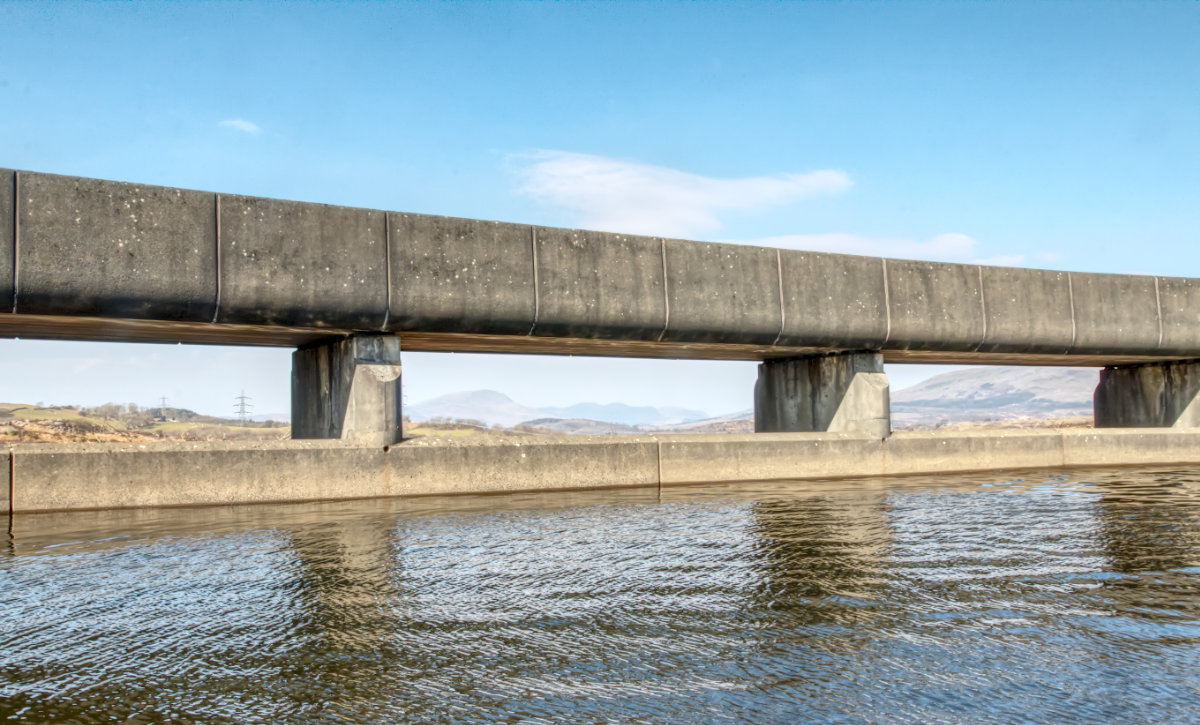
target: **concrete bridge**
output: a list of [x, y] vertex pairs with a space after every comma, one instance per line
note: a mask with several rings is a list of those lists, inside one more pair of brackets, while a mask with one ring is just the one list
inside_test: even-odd
[[886, 437], [891, 432], [884, 361], [903, 362], [1104, 366], [1095, 400], [1098, 426], [1137, 427], [1196, 426], [1200, 408], [1193, 404], [1200, 381], [1200, 301], [1200, 279], [1094, 274], [860, 257], [605, 233], [332, 206], [0, 169], [0, 335], [34, 338], [288, 346], [298, 348], [293, 360], [293, 435], [391, 443], [400, 435], [400, 349], [762, 360], [755, 396], [758, 431], [836, 431]]

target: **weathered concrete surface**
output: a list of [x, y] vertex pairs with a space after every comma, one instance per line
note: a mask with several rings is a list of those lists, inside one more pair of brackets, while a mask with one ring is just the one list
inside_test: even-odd
[[17, 172], [0, 169], [0, 313], [12, 312], [13, 296], [13, 275], [15, 267], [16, 205]]
[[890, 328], [885, 347], [936, 349], [977, 348], [984, 340], [984, 325], [981, 299], [980, 270], [979, 266], [898, 260], [887, 260], [886, 269], [890, 316]]
[[1185, 355], [1200, 346], [1200, 281], [1193, 279], [1159, 277], [1155, 279], [1158, 286], [1159, 306], [1161, 316], [1162, 338], [1159, 349], [1164, 352], [1175, 352]]
[[402, 439], [401, 338], [391, 335], [365, 335], [359, 334], [302, 348], [293, 353], [292, 388], [292, 436], [298, 439], [338, 439], [366, 445], [389, 445]]
[[387, 447], [356, 447], [332, 441], [282, 441], [268, 444], [20, 445], [11, 448], [14, 476], [12, 506], [14, 513], [132, 507], [279, 502], [398, 496], [546, 491], [747, 481], [791, 480], [1112, 465], [1200, 465], [1200, 430], [1036, 430], [968, 433], [898, 432], [887, 438], [805, 433], [714, 436], [605, 437], [545, 439], [502, 439], [471, 443], [418, 439]]
[[254, 197], [220, 196], [220, 303], [216, 321], [228, 323], [268, 324], [361, 330], [381, 330], [387, 314], [387, 258], [384, 212], [316, 204], [306, 204]]
[[658, 484], [658, 445], [644, 438], [606, 436], [560, 439], [552, 443], [531, 442], [526, 438], [485, 445], [454, 445], [415, 439], [390, 449], [390, 486], [397, 494], [412, 495], [482, 493], [646, 486]]
[[759, 247], [724, 244], [698, 244], [676, 240], [666, 240], [664, 249], [666, 274], [668, 320], [662, 340], [684, 342], [743, 342], [753, 344], [773, 344], [781, 334], [780, 277], [776, 250]]
[[366, 210], [23, 172], [0, 170], [0, 335], [49, 338], [277, 345], [293, 346], [353, 332], [403, 332], [406, 349], [763, 360], [854, 350], [879, 351], [891, 362], [1115, 365], [1200, 358], [1200, 280], [1049, 272], [788, 251]]
[[585, 338], [615, 338], [655, 341], [662, 335], [666, 321], [666, 306], [663, 288], [662, 241], [654, 238], [542, 227], [536, 227], [537, 313], [533, 335]]
[[780, 258], [784, 324], [778, 345], [811, 346], [840, 349], [877, 349], [888, 336], [888, 313], [883, 270], [884, 260], [877, 258], [780, 250]]
[[936, 431], [907, 431], [888, 438], [883, 445], [882, 472], [889, 475], [1019, 468], [1052, 467], [1062, 465], [1063, 455], [1062, 435], [1056, 430], [999, 430], [960, 432], [949, 435]]
[[74, 446], [18, 447], [14, 453], [14, 511], [58, 510], [319, 500], [391, 494], [386, 473], [387, 454], [382, 447], [366, 448], [298, 442], [251, 447], [219, 444], [120, 446], [89, 444]]
[[978, 349], [983, 352], [1022, 353], [1034, 352], [1065, 354], [1072, 349], [1074, 333], [1071, 293], [1067, 272], [982, 266], [980, 270], [985, 318], [984, 340]]
[[1200, 402], [1197, 398], [1200, 391], [1200, 362], [1176, 362], [1103, 369], [1100, 374], [1100, 381], [1094, 393], [1094, 420], [1097, 428], [1134, 428], [1155, 427], [1200, 428]]
[[698, 435], [664, 438], [661, 443], [662, 485], [710, 482], [726, 482], [859, 476], [867, 469], [877, 473], [880, 456], [879, 439], [841, 434], [815, 433], [763, 433], [752, 435]]
[[216, 295], [215, 200], [209, 193], [24, 172], [20, 173], [19, 230], [19, 273], [16, 293], [18, 313], [126, 317], [211, 322]]
[[11, 512], [11, 497], [13, 481], [12, 476], [12, 466], [13, 460], [11, 451], [5, 451], [3, 455], [0, 455], [0, 486], [0, 512]]
[[1062, 432], [1063, 456], [1063, 466], [1100, 466], [1153, 464], [1172, 465], [1194, 465], [1200, 462], [1200, 431], [1193, 429], [1079, 429]]
[[421, 330], [441, 332], [527, 335], [533, 327], [535, 307], [532, 230], [531, 226], [391, 212], [389, 216], [390, 234], [390, 315], [388, 329], [398, 331]]
[[890, 434], [890, 401], [888, 381], [883, 369], [883, 357], [877, 353], [847, 353], [841, 354], [764, 362], [760, 365], [755, 390], [755, 431], [760, 432], [785, 432], [820, 431], [856, 434], [882, 438]]
[[1076, 332], [1073, 350], [1078, 352], [1158, 350], [1161, 332], [1158, 310], [1159, 305], [1155, 278], [1145, 276], [1071, 273]]

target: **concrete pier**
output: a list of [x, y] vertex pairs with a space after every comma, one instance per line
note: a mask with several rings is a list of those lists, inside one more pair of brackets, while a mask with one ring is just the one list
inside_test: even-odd
[[1194, 361], [1175, 362], [1105, 368], [1100, 375], [1100, 381], [1094, 395], [1094, 418], [1096, 427], [1159, 427], [1192, 428], [1200, 427], [1200, 403], [1197, 399], [1200, 388], [1200, 362]]
[[353, 335], [303, 347], [293, 353], [292, 390], [292, 429], [294, 439], [338, 439], [365, 445], [388, 445], [399, 442], [402, 436], [401, 351], [400, 337], [392, 335]]
[[883, 438], [891, 433], [889, 386], [883, 366], [883, 356], [875, 352], [855, 352], [765, 362], [759, 365], [759, 373], [755, 388], [755, 432], [821, 432], [844, 433]]

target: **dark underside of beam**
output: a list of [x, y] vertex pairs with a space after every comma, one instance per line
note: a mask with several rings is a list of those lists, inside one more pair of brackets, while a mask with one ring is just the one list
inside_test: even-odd
[[[202, 344], [248, 346], [297, 347], [330, 338], [352, 334], [351, 330], [78, 317], [0, 314], [0, 338]], [[679, 359], [743, 360], [757, 361], [836, 352], [827, 348], [734, 344], [631, 341], [542, 336], [407, 332], [402, 334], [405, 351], [538, 354]], [[891, 363], [1032, 365], [1097, 367], [1177, 360], [1180, 356], [997, 353], [966, 350], [908, 350], [884, 348], [884, 360]]]

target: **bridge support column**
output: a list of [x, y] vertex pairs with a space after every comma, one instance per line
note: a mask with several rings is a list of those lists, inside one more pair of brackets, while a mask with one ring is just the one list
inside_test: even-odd
[[1193, 428], [1200, 427], [1200, 361], [1184, 361], [1104, 368], [1100, 375], [1100, 381], [1094, 393], [1094, 427], [1160, 427]]
[[762, 432], [828, 431], [868, 435], [882, 438], [891, 434], [889, 387], [881, 353], [855, 352], [762, 362], [755, 388], [755, 431]]
[[295, 350], [292, 361], [292, 437], [299, 439], [340, 439], [368, 445], [389, 445], [402, 439], [400, 340], [399, 336], [362, 334], [317, 343]]

